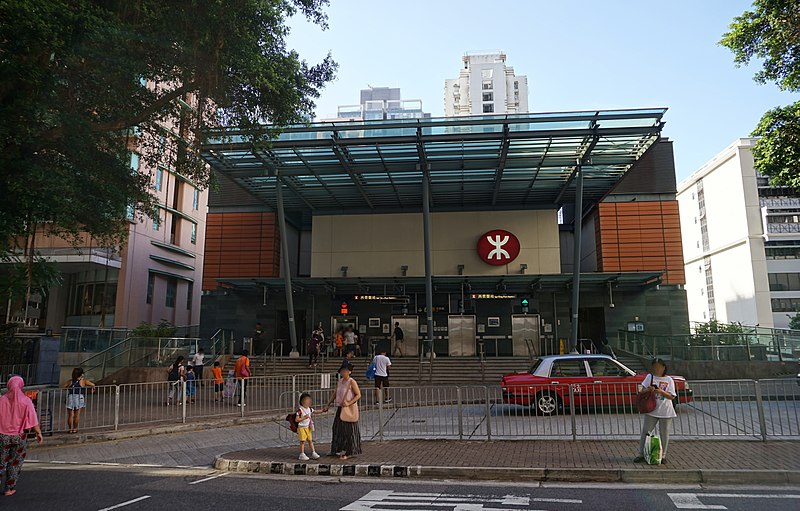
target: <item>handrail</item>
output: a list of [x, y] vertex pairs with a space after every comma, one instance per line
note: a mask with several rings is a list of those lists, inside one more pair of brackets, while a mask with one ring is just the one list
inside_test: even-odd
[[[159, 363], [169, 354], [169, 358], [177, 352], [187, 350], [191, 353], [193, 347], [195, 354], [199, 349], [202, 338], [158, 337], [130, 337], [83, 361], [81, 365], [85, 368], [85, 373], [95, 379], [101, 379], [107, 376], [106, 372], [108, 367], [120, 368], [125, 367], [134, 367], [145, 359]], [[118, 361], [128, 359], [122, 363], [112, 365], [111, 361]], [[140, 346], [133, 345], [137, 341], [143, 341]], [[134, 350], [142, 350], [142, 354], [135, 354]], [[213, 351], [208, 355], [214, 357], [217, 352]], [[100, 369], [100, 375], [91, 374]], [[135, 356], [139, 358], [131, 360]]]

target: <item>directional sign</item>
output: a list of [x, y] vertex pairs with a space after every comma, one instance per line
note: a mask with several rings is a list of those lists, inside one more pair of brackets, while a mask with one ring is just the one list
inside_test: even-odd
[[[781, 499], [791, 500], [800, 499], [800, 495], [794, 494], [733, 494], [711, 493], [668, 493], [668, 495], [677, 509], [723, 510], [729, 509], [725, 505], [717, 504], [705, 504], [699, 499], [751, 499], [755, 500], [762, 499], [768, 500]], [[754, 508], [757, 506], [754, 502], [750, 507]], [[762, 503], [760, 507], [767, 503]]]
[[477, 510], [486, 511], [527, 511], [532, 502], [543, 502], [563, 504], [581, 504], [582, 500], [572, 499], [538, 498], [523, 496], [506, 495], [502, 496], [482, 495], [465, 495], [438, 493], [427, 493], [397, 492], [389, 490], [373, 490], [358, 500], [340, 509], [342, 511], [388, 510], [405, 509], [432, 509], [444, 511], [473, 511]]

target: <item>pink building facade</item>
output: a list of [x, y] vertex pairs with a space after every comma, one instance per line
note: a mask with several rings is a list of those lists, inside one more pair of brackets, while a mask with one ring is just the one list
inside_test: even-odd
[[56, 333], [67, 327], [110, 328], [133, 329], [143, 322], [156, 323], [165, 320], [177, 326], [199, 325], [203, 256], [208, 192], [197, 187], [189, 180], [165, 166], [151, 169], [133, 152], [130, 163], [134, 170], [150, 174], [152, 187], [159, 203], [158, 218], [143, 217], [131, 211], [129, 215], [129, 234], [124, 246], [113, 248], [100, 247], [90, 236], [84, 236], [77, 247], [60, 238], [43, 233], [37, 236], [36, 250], [44, 257], [58, 265], [63, 277], [62, 285], [51, 289], [44, 298], [34, 297], [26, 312], [19, 304], [9, 308], [8, 319], [40, 331], [50, 329]]

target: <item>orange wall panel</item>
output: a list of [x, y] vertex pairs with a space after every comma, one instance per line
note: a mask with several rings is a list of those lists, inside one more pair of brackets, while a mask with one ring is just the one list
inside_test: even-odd
[[663, 281], [668, 284], [684, 284], [685, 280], [678, 208], [678, 201], [662, 201], [658, 202], [636, 202], [600, 203], [596, 213], [596, 233], [598, 260], [598, 270], [607, 272], [644, 271], [663, 271]]
[[258, 212], [243, 212], [239, 213], [208, 213], [207, 220], [203, 282], [202, 290], [212, 290], [218, 287], [217, 278], [273, 278], [279, 276], [279, 236], [276, 226], [276, 218], [274, 213]]

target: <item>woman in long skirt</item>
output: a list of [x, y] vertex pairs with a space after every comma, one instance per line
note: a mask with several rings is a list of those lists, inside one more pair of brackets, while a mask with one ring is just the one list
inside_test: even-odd
[[325, 412], [335, 402], [337, 409], [333, 426], [330, 456], [339, 456], [339, 460], [344, 460], [351, 456], [361, 454], [361, 440], [358, 422], [359, 415], [358, 408], [358, 402], [362, 396], [357, 382], [351, 376], [353, 365], [348, 361], [344, 361], [339, 370], [341, 377], [324, 410]]

